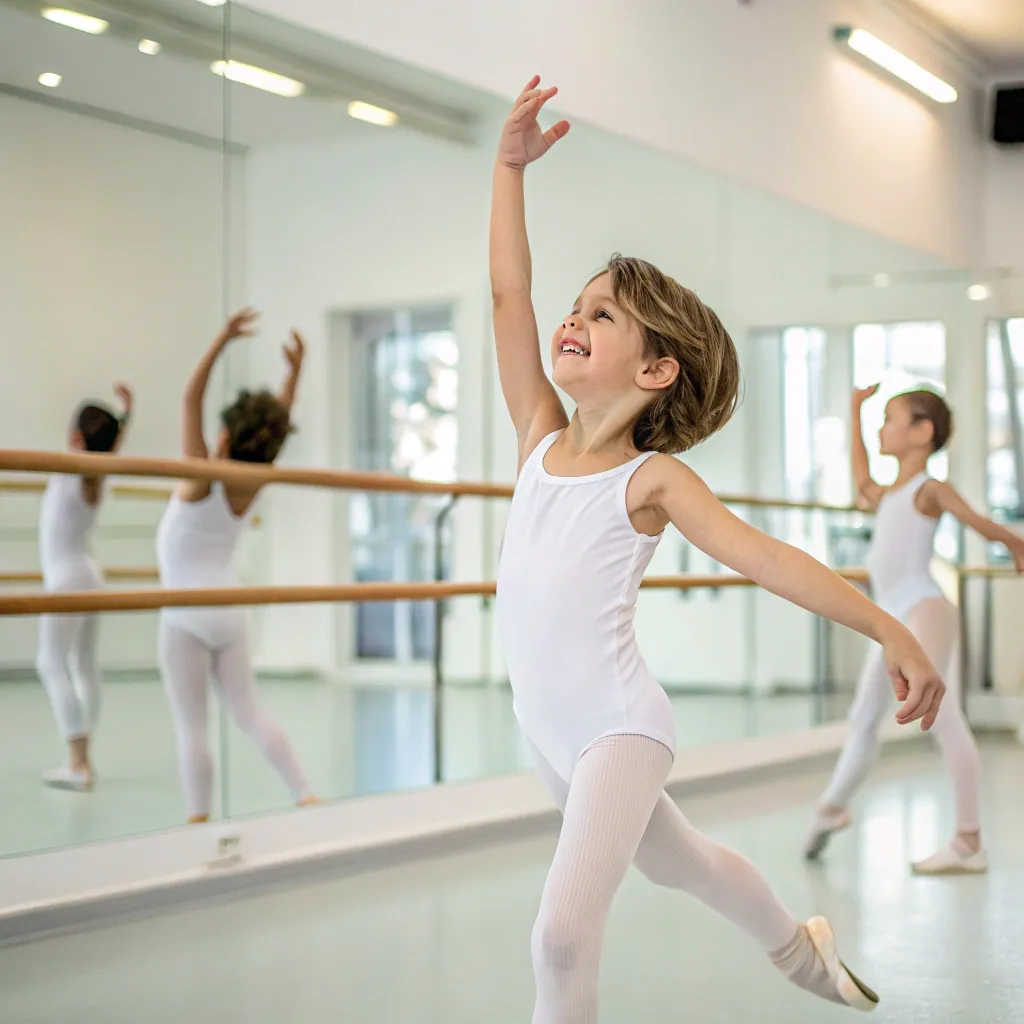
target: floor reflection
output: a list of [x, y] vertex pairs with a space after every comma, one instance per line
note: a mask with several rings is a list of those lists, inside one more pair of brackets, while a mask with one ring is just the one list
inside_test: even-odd
[[[63, 756], [40, 685], [33, 680], [0, 683], [0, 714], [6, 737], [0, 760], [0, 854], [11, 854], [178, 826], [183, 816], [171, 725], [162, 688], [155, 678], [108, 681], [103, 716], [96, 738], [97, 789], [88, 795], [46, 790], [39, 775]], [[434, 779], [433, 696], [429, 689], [378, 685], [351, 686], [314, 679], [263, 679], [260, 691], [272, 714], [289, 735], [318, 795], [332, 799], [431, 785]], [[514, 718], [507, 686], [447, 687], [443, 697], [443, 764], [445, 781], [459, 781], [529, 768], [529, 760]], [[763, 696], [672, 694], [680, 747], [800, 729], [841, 715], [849, 698], [840, 694], [822, 705], [806, 693]], [[211, 738], [218, 767], [218, 813], [236, 816], [267, 812], [287, 806], [288, 797], [277, 777], [244, 737], [214, 715]]]

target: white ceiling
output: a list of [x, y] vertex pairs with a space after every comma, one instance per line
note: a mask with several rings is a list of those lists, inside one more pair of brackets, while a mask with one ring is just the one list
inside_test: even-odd
[[954, 33], [986, 66], [992, 74], [1024, 74], [1024, 0], [912, 0], [913, 4]]
[[[241, 85], [228, 84], [210, 71], [210, 62], [223, 56], [222, 23], [224, 8], [211, 8], [192, 0], [79, 0], [73, 8], [110, 20], [111, 28], [105, 35], [93, 36], [53, 24], [40, 17], [41, 4], [28, 0], [0, 0], [0, 84], [38, 95], [42, 100], [84, 105], [219, 141], [227, 124], [229, 140], [249, 147], [288, 144], [334, 137], [369, 137], [386, 130], [353, 120], [344, 110], [349, 99], [360, 99], [398, 110], [404, 124], [451, 137], [472, 134], [472, 119], [488, 105], [472, 93], [372, 54], [367, 54], [237, 7], [232, 10], [232, 57], [300, 78], [310, 87], [300, 99], [285, 99]], [[155, 58], [139, 53], [137, 43], [143, 36], [163, 42], [165, 50]], [[60, 73], [64, 80], [55, 91], [38, 85], [38, 75], [47, 71]]]

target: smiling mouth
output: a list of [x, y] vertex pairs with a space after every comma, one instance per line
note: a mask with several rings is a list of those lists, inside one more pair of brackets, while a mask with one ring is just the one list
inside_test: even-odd
[[589, 357], [590, 352], [577, 344], [569, 342], [563, 342], [560, 347], [560, 355], [572, 355], [585, 357]]

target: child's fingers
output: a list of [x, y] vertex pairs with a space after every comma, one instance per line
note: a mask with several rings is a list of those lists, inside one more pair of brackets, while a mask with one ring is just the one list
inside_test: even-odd
[[568, 121], [562, 120], [543, 133], [543, 137], [545, 142], [549, 147], [562, 138], [570, 131], [570, 125]]

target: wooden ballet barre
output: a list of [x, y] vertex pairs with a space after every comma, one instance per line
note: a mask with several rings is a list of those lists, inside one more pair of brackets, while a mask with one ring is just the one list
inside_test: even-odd
[[[0, 470], [88, 475], [132, 476], [186, 479], [219, 480], [244, 486], [275, 483], [349, 490], [495, 498], [512, 498], [513, 485], [478, 482], [453, 482], [421, 481], [394, 474], [294, 468], [243, 464], [230, 460], [160, 459], [88, 453], [53, 452], [32, 450], [0, 450]], [[858, 512], [857, 507], [741, 494], [719, 494], [719, 500], [726, 504], [811, 511]], [[132, 489], [124, 487], [126, 494]]]
[[[248, 606], [270, 604], [415, 601], [434, 601], [467, 596], [495, 596], [496, 581], [479, 582], [431, 582], [409, 583], [374, 582], [339, 585], [285, 586], [240, 586], [219, 588], [92, 591], [22, 595], [0, 595], [0, 615], [68, 614], [86, 612], [116, 612], [154, 610], [163, 607], [192, 607]], [[671, 589], [675, 590], [710, 589], [754, 585], [748, 578], [730, 573], [701, 575], [693, 574], [646, 578], [641, 581], [641, 589]], [[838, 573], [848, 579], [867, 579], [863, 569], [843, 569]]]
[[[102, 574], [105, 579], [111, 581], [123, 581], [154, 580], [159, 579], [158, 570], [154, 567], [119, 567], [103, 569]], [[8, 572], [0, 573], [0, 584], [8, 584], [43, 583], [43, 575], [38, 572], [29, 571], [25, 572]]]
[[[163, 501], [168, 501], [172, 493], [172, 488], [150, 487], [139, 485], [116, 485], [110, 489], [112, 495], [119, 498], [134, 498]], [[0, 492], [29, 493], [42, 493], [46, 486], [44, 482], [33, 480], [25, 480], [14, 478], [0, 478]]]

